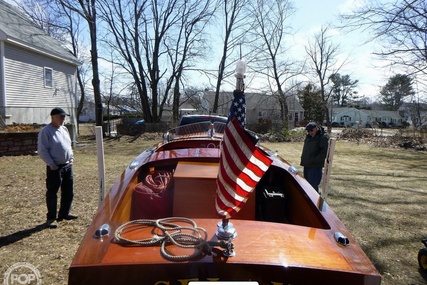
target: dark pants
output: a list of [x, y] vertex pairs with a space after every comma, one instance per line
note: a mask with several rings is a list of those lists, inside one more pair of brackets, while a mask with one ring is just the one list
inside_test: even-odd
[[304, 177], [312, 186], [318, 193], [319, 191], [319, 187], [318, 187], [321, 181], [322, 177], [322, 168], [314, 167], [304, 167]]
[[60, 210], [59, 208], [58, 217], [64, 217], [68, 215], [70, 211], [73, 198], [73, 177], [72, 164], [65, 165], [60, 165], [58, 170], [51, 170], [49, 166], [47, 166], [47, 173], [46, 184], [47, 190], [46, 194], [47, 214], [47, 220], [51, 220], [56, 219], [57, 209], [57, 194], [60, 187], [61, 189]]

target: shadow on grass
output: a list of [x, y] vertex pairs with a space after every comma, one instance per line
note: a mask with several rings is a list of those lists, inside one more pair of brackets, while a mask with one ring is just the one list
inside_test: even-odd
[[22, 230], [9, 235], [0, 237], [0, 248], [14, 243], [30, 236], [33, 234], [41, 231], [48, 228], [46, 224], [44, 223], [36, 226], [32, 228]]
[[140, 138], [143, 133], [144, 132], [140, 132], [140, 133], [135, 134], [131, 136], [128, 140], [128, 142], [132, 143], [133, 142], [134, 142]]
[[[334, 209], [345, 223], [349, 224], [358, 233], [357, 237], [363, 241], [362, 248], [380, 273], [385, 276], [383, 280], [387, 280], [401, 274], [395, 271], [399, 268], [406, 268], [406, 273], [415, 269], [416, 255], [412, 255], [412, 248], [418, 237], [425, 211], [422, 210], [422, 206], [427, 200], [427, 193], [424, 186], [427, 180], [424, 174], [426, 170], [424, 153], [393, 151], [374, 152], [374, 148], [362, 154], [363, 149], [349, 150], [347, 153], [350, 158], [354, 156], [354, 160], [344, 157], [337, 161], [336, 167], [332, 174], [332, 187], [329, 194], [333, 200]], [[426, 280], [426, 276], [419, 271], [420, 275], [416, 274], [408, 278], [414, 278], [421, 281], [412, 284], [423, 283], [420, 278]]]

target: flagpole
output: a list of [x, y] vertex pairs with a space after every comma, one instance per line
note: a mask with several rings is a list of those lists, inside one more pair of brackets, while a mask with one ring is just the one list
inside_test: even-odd
[[233, 239], [237, 236], [237, 232], [233, 225], [229, 220], [228, 218], [223, 218], [222, 221], [218, 222], [217, 225], [218, 231], [217, 229], [216, 235], [218, 239], [224, 240], [228, 240]]
[[328, 148], [325, 165], [323, 173], [323, 177], [321, 185], [321, 194], [322, 198], [326, 201], [328, 195], [329, 187], [329, 182], [333, 158], [335, 146], [335, 139], [330, 139], [329, 141]]
[[236, 65], [236, 75], [235, 73], [236, 81], [236, 91], [244, 91], [244, 81], [246, 69], [246, 65], [245, 61], [241, 60], [239, 60]]
[[[216, 235], [218, 239], [227, 240], [233, 239], [237, 236], [237, 232], [233, 225], [225, 215], [222, 221], [221, 221], [217, 223], [217, 227], [218, 229], [216, 233]], [[244, 92], [244, 81], [246, 69], [246, 62], [240, 59], [236, 64], [236, 71], [235, 75], [236, 79], [236, 86], [235, 91]]]

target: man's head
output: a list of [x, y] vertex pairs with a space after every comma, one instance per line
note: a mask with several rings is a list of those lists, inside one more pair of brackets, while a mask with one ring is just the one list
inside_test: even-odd
[[70, 115], [66, 113], [62, 108], [57, 107], [53, 109], [52, 110], [50, 114], [52, 116], [57, 115], [68, 116]]
[[57, 108], [59, 107], [52, 109], [50, 114], [51, 116], [51, 124], [59, 128], [61, 126], [62, 126], [65, 120], [65, 116], [70, 116], [61, 108]]
[[318, 128], [316, 123], [315, 122], [311, 122], [307, 124], [305, 128], [309, 135], [314, 136], [316, 135]]

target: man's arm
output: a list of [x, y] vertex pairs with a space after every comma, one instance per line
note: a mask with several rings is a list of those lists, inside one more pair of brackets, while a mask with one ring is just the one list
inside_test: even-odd
[[38, 149], [37, 147], [39, 157], [53, 170], [57, 169], [58, 168], [51, 157], [49, 153], [49, 139], [48, 135], [46, 131], [42, 129], [39, 133], [38, 138]]

